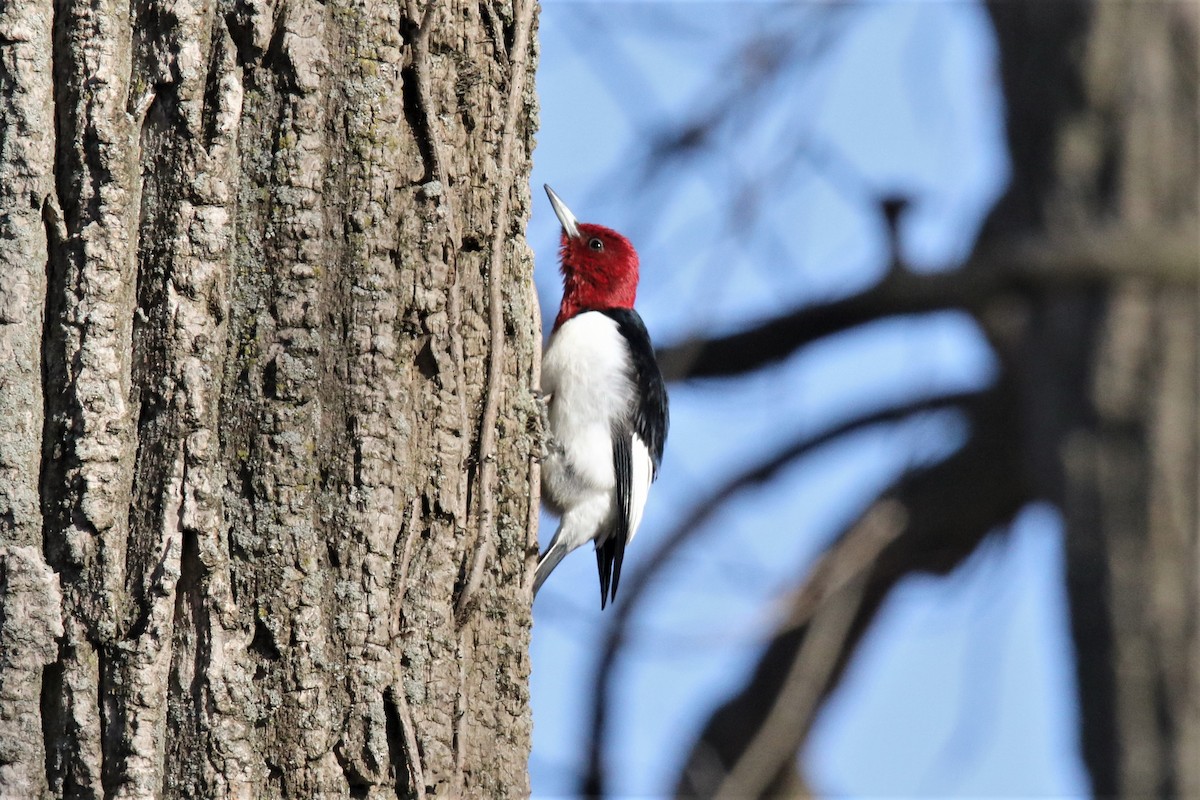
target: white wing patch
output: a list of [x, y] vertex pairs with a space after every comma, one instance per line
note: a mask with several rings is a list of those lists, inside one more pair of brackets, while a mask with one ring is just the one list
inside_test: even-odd
[[632, 438], [630, 499], [628, 537], [627, 541], [632, 541], [642, 520], [644, 508], [654, 476], [654, 467], [648, 448], [639, 436], [634, 434]]

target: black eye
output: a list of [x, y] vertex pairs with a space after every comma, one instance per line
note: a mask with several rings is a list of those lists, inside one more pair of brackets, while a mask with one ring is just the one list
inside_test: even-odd
[[604, 245], [602, 241], [598, 238], [593, 238], [589, 240], [588, 245], [591, 250], [598, 252], [602, 252], [604, 249]]

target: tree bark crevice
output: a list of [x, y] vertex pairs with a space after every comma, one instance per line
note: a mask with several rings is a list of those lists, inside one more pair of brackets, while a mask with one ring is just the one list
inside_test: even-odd
[[[526, 306], [504, 329], [510, 340], [493, 358], [498, 378], [494, 416], [481, 422], [489, 349], [487, 283], [529, 282], [533, 265], [518, 233], [529, 211], [528, 193], [511, 190], [528, 177], [533, 107], [522, 93], [502, 137], [509, 60], [499, 59], [475, 5], [456, 1], [429, 30], [429, 117], [442, 127], [448, 205], [422, 186], [422, 157], [403, 85], [404, 10], [361, 2], [275, 4], [242, 0], [214, 5], [139, 0], [130, 8], [63, 1], [30, 5], [47, 18], [36, 59], [9, 63], [0, 44], [0, 115], [22, 114], [29, 97], [44, 105], [44, 176], [31, 216], [34, 237], [5, 263], [31, 263], [31, 391], [36, 431], [10, 437], [0, 413], [0, 457], [17, 444], [37, 456], [28, 473], [36, 517], [18, 520], [60, 577], [64, 628], [60, 647], [37, 681], [40, 764], [50, 796], [420, 796], [458, 784], [466, 795], [521, 796], [527, 793], [529, 608], [523, 580], [530, 492], [525, 471], [536, 437], [512, 436], [494, 453], [496, 530], [474, 594], [481, 613], [464, 627], [453, 615], [455, 576], [473, 556], [466, 499], [480, 492], [471, 446], [479, 428], [525, 431], [537, 330]], [[448, 226], [481, 243], [499, 229], [506, 244], [490, 265], [479, 247], [437, 234]], [[8, 186], [16, 162], [0, 128], [0, 187]], [[37, 84], [22, 94], [4, 83], [8, 69]], [[12, 305], [0, 286], [0, 321]], [[0, 794], [13, 788], [0, 767]], [[467, 122], [454, 104], [477, 110]]]

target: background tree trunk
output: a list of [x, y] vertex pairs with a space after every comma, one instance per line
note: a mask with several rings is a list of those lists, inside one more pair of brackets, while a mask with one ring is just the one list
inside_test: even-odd
[[[797, 674], [827, 694], [894, 585], [913, 572], [947, 573], [963, 562], [990, 532], [1004, 528], [1027, 501], [1048, 499], [1062, 510], [1066, 530], [1067, 582], [1080, 695], [1082, 753], [1097, 796], [1200, 796], [1200, 329], [1200, 6], [1186, 2], [997, 2], [987, 4], [996, 30], [1013, 174], [1011, 186], [988, 218], [969, 263], [957, 273], [914, 275], [896, 265], [882, 283], [857, 297], [791, 312], [754, 329], [666, 352], [663, 363], [690, 376], [741, 374], [829, 334], [884, 317], [953, 308], [971, 313], [992, 344], [1002, 368], [996, 386], [978, 397], [955, 400], [972, 426], [966, 445], [943, 463], [908, 474], [886, 494], [904, 510], [904, 532], [871, 558], [855, 558], [853, 525], [820, 560], [796, 596], [794, 607], [743, 689], [714, 711], [691, 753], [677, 788], [681, 796], [724, 796], [742, 764], [768, 748], [753, 746]], [[796, 713], [758, 795], [802, 794], [795, 759], [815, 715]], [[846, 602], [859, 610], [821, 670], [804, 670], [804, 644]], [[824, 584], [840, 566], [849, 577], [833, 590]]]
[[[1049, 296], [1028, 308], [1029, 342], [1020, 355], [1030, 453], [1041, 456], [1031, 467], [1038, 483], [1063, 509], [1067, 541], [1067, 581], [1080, 693], [1083, 753], [1097, 796], [1188, 797], [1200, 795], [1200, 464], [1200, 86], [1200, 6], [1188, 2], [996, 3], [990, 5], [999, 41], [1014, 171], [1013, 186], [993, 213], [980, 243], [981, 250], [1011, 249], [1013, 243], [1069, 280], [1083, 271], [1101, 278]], [[1034, 444], [1043, 437], [1055, 447]]]
[[541, 332], [524, 229], [534, 117], [534, 3], [431, 3], [205, 2], [0, 2], [0, 795], [7, 797], [525, 796], [530, 727], [528, 702], [529, 554], [536, 550], [538, 415], [529, 387], [536, 384]]

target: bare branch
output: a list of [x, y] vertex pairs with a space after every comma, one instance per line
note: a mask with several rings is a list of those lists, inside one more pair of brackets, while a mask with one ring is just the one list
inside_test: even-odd
[[1082, 231], [1069, 237], [1003, 240], [976, 254], [966, 266], [953, 272], [920, 275], [893, 268], [885, 279], [868, 291], [841, 300], [800, 308], [738, 333], [710, 339], [695, 339], [659, 349], [658, 357], [667, 380], [741, 375], [783, 359], [805, 345], [861, 325], [891, 317], [956, 309], [972, 313], [992, 340], [996, 340], [989, 309], [1009, 296], [1034, 297], [1073, 288], [1108, 287], [1121, 280], [1137, 279], [1167, 286], [1200, 286], [1200, 264], [1195, 245], [1199, 234], [1194, 225], [1167, 229], [1102, 229]]
[[808, 631], [767, 718], [715, 793], [718, 800], [730, 800], [762, 796], [780, 770], [799, 748], [810, 726], [841, 655], [854, 618], [864, 595], [869, 568], [887, 545], [899, 536], [904, 527], [906, 515], [902, 506], [892, 499], [875, 504], [818, 564], [809, 580], [798, 594], [792, 611], [793, 625], [800, 619], [811, 620]]
[[[892, 539], [872, 561], [862, 600], [836, 661], [836, 667], [825, 689], [832, 687], [882, 603], [899, 580], [915, 572], [946, 573], [962, 563], [991, 531], [1007, 523], [1030, 498], [1019, 459], [1020, 443], [1009, 431], [1015, 430], [1010, 392], [1004, 383], [973, 406], [973, 433], [964, 448], [945, 461], [905, 477], [890, 494], [906, 508], [909, 522], [902, 535]], [[780, 677], [788, 673], [812, 628], [805, 623], [822, 592], [815, 578], [813, 583], [798, 593], [793, 619], [783, 625], [742, 691], [714, 712], [693, 749], [679, 787], [680, 797], [711, 797], [724, 775], [725, 765], [737, 764], [785, 686]], [[832, 554], [840, 549], [848, 534], [833, 546]]]
[[968, 309], [976, 304], [981, 296], [981, 282], [962, 272], [920, 276], [902, 271], [892, 271], [885, 280], [867, 292], [834, 302], [801, 308], [744, 331], [713, 339], [698, 339], [658, 350], [659, 362], [668, 381], [689, 377], [724, 377], [749, 373], [767, 364], [781, 360], [799, 348], [822, 338], [872, 321], [905, 314], [924, 313], [955, 308]]

